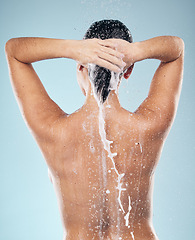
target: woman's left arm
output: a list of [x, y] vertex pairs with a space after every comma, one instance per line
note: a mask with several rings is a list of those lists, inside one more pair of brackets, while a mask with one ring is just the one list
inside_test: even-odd
[[6, 55], [9, 68], [10, 77], [13, 89], [17, 100], [22, 114], [29, 127], [36, 136], [37, 137], [46, 139], [49, 135], [49, 130], [56, 119], [65, 114], [55, 102], [50, 98], [45, 89], [34, 69], [31, 63], [45, 59], [56, 58], [62, 57], [66, 51], [66, 44], [64, 44], [64, 40], [41, 38], [14, 38], [9, 40], [6, 44], [5, 49]]
[[89, 63], [94, 63], [114, 71], [120, 71], [124, 64], [121, 58], [121, 53], [111, 48], [102, 45], [103, 40], [96, 39], [80, 40], [71, 40], [57, 39], [33, 37], [24, 37], [20, 38], [13, 38], [7, 41], [5, 48], [9, 69], [11, 82], [13, 87], [13, 89], [23, 116], [32, 132], [39, 138], [48, 139], [51, 126], [62, 116], [66, 115], [54, 101], [49, 96], [34, 69], [32, 63], [46, 59], [61, 58], [70, 58], [85, 66]]

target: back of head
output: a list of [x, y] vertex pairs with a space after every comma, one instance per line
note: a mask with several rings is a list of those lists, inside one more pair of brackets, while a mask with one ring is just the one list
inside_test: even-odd
[[[121, 22], [117, 20], [102, 20], [100, 21], [94, 22], [87, 31], [85, 35], [84, 34], [84, 39], [87, 39], [98, 38], [103, 40], [111, 38], [123, 39], [131, 43], [133, 41], [132, 36], [128, 28]], [[99, 99], [101, 103], [104, 103], [108, 96], [111, 89], [112, 89], [111, 82], [111, 76], [115, 74], [115, 73], [105, 68], [95, 65], [96, 66], [89, 65], [89, 76], [91, 81], [94, 85], [95, 92]]]

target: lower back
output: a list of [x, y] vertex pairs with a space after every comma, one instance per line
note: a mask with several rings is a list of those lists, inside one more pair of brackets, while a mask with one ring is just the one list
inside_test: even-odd
[[144, 224], [135, 226], [134, 228], [130, 230], [122, 231], [120, 229], [113, 227], [111, 227], [104, 231], [97, 230], [93, 231], [93, 232], [88, 229], [81, 229], [77, 228], [69, 230], [67, 232], [64, 236], [64, 240], [159, 240], [155, 232], [152, 227], [151, 228], [147, 222]]

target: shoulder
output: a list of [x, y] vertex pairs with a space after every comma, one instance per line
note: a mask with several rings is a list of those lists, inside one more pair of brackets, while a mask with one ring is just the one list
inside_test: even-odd
[[73, 146], [76, 146], [77, 137], [76, 136], [77, 128], [77, 124], [74, 124], [75, 119], [74, 117], [70, 115], [66, 115], [66, 116], [58, 118], [53, 122], [50, 125], [44, 138], [42, 137], [40, 138], [36, 136], [35, 137], [41, 151], [42, 152], [47, 163], [52, 169], [57, 167], [60, 164], [65, 161], [66, 158], [68, 158], [69, 154], [68, 154]]
[[126, 131], [130, 131], [132, 130], [142, 135], [142, 136], [145, 135], [153, 139], [159, 138], [160, 137], [161, 139], [165, 139], [172, 125], [173, 120], [172, 116], [166, 115], [160, 112], [160, 110], [155, 112], [152, 110], [148, 108], [143, 108], [139, 107], [135, 112], [128, 112], [130, 111], [124, 109], [122, 110], [122, 114], [120, 114], [120, 121], [123, 126], [126, 130]]
[[59, 146], [64, 142], [69, 141], [71, 135], [73, 130], [74, 130], [73, 123], [73, 118], [71, 117], [72, 116], [67, 114], [59, 117], [56, 117], [50, 120], [51, 121], [46, 120], [44, 124], [42, 124], [42, 132], [39, 131], [38, 134], [34, 134], [35, 137], [39, 145], [44, 146], [50, 145], [50, 146], [54, 145], [58, 145]]
[[171, 113], [171, 111], [164, 112], [159, 108], [158, 107], [155, 111], [149, 108], [145, 107], [139, 107], [134, 113], [139, 123], [140, 129], [144, 130], [150, 135], [155, 139], [158, 138], [165, 139], [167, 136], [172, 126], [172, 125], [174, 118]]

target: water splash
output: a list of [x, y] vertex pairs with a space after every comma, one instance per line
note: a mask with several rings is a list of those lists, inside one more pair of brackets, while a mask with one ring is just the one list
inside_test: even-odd
[[133, 240], [135, 240], [133, 232], [131, 232], [131, 237], [132, 235]]
[[[123, 184], [122, 180], [125, 175], [125, 173], [119, 173], [119, 172], [116, 167], [116, 164], [113, 158], [117, 156], [117, 152], [113, 153], [112, 154], [110, 145], [114, 142], [109, 140], [106, 137], [105, 125], [104, 114], [104, 107], [101, 103], [99, 99], [100, 99], [95, 90], [95, 87], [93, 83], [93, 77], [94, 79], [93, 72], [94, 68], [95, 70], [95, 65], [93, 64], [89, 64], [90, 66], [90, 72], [89, 76], [90, 80], [92, 83], [93, 94], [95, 98], [99, 108], [99, 133], [105, 150], [106, 150], [111, 161], [113, 166], [112, 170], [113, 169], [117, 175], [117, 185], [116, 189], [118, 190], [118, 195], [117, 200], [120, 207], [120, 212], [121, 210], [123, 214], [125, 214], [124, 218], [126, 227], [130, 228], [129, 221], [130, 212], [132, 208], [131, 205], [131, 199], [129, 194], [128, 198], [129, 204], [127, 214], [125, 211], [123, 205], [121, 201], [121, 195], [123, 191], [127, 191], [125, 190], [127, 189], [122, 186]], [[117, 73], [111, 72], [111, 79], [109, 87], [109, 90], [117, 90], [117, 88], [119, 81], [119, 77], [120, 73]], [[134, 240], [134, 235], [132, 231], [131, 233], [133, 240]], [[105, 191], [108, 193], [109, 190]], [[119, 221], [119, 216], [118, 219]]]
[[125, 225], [129, 227], [129, 218], [130, 212], [132, 208], [131, 205], [131, 201], [130, 196], [128, 196], [129, 200], [129, 204], [128, 211], [124, 218], [126, 222]]
[[[143, 160], [143, 156], [142, 154], [140, 162], [141, 168], [139, 175], [138, 186], [138, 193], [135, 206], [135, 213], [136, 215], [137, 207], [138, 203], [139, 195], [140, 182], [142, 173]], [[140, 139], [140, 135], [139, 137], [139, 142], [134, 144], [138, 146], [139, 146], [141, 154], [143, 153], [143, 150], [142, 145]], [[135, 240], [133, 232], [131, 232], [131, 237], [132, 235], [133, 240]], [[134, 220], [133, 218], [132, 224], [133, 226]], [[143, 144], [143, 139], [142, 142]]]

